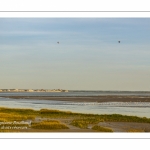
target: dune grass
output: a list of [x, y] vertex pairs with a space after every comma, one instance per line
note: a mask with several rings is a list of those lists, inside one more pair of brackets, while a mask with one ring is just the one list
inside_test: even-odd
[[34, 120], [35, 118], [35, 116], [33, 115], [22, 115], [14, 113], [0, 113], [0, 122], [14, 121], [20, 121], [29, 119]]
[[73, 117], [77, 117], [83, 114], [77, 113], [72, 113], [71, 111], [67, 111], [53, 110], [46, 109], [42, 109], [39, 111], [39, 115], [42, 117], [55, 118], [66, 118]]
[[34, 120], [37, 115], [38, 115], [38, 111], [37, 111], [30, 109], [26, 109], [10, 108], [0, 108], [0, 121], [20, 121], [29, 119]]
[[92, 127], [92, 129], [97, 131], [100, 132], [113, 132], [113, 130], [109, 128], [100, 126], [98, 125], [96, 125]]
[[150, 123], [150, 118], [143, 117], [131, 116], [116, 114], [109, 115], [103, 114], [105, 115], [99, 115], [99, 117], [105, 121], [109, 121], [112, 122], [110, 121], [115, 122], [137, 122], [146, 123]]
[[[68, 127], [64, 124], [63, 124], [58, 121], [57, 120], [66, 118], [70, 120], [69, 122], [71, 122], [71, 125], [78, 127], [82, 129], [87, 129], [90, 124], [95, 125], [96, 125], [100, 122], [104, 122], [102, 121], [109, 122], [133, 122], [146, 123], [150, 123], [150, 118], [143, 117], [131, 116], [116, 114], [110, 114], [112, 115], [106, 114], [101, 115], [95, 114], [89, 114], [75, 113], [68, 111], [63, 111], [46, 109], [36, 110], [29, 109], [5, 108], [0, 108], [0, 122], [19, 121], [32, 120], [32, 123], [31, 128], [38, 129], [68, 129]], [[48, 121], [34, 122], [34, 121], [36, 117], [41, 118], [45, 118], [49, 119], [50, 118], [55, 120]], [[101, 127], [96, 127], [99, 128]]]
[[39, 111], [37, 111], [32, 109], [28, 109], [14, 108], [10, 108], [0, 107], [0, 112], [7, 113], [16, 113], [22, 115], [20, 114], [25, 115], [29, 114], [27, 115], [31, 114], [29, 115], [33, 114], [31, 115], [35, 114], [33, 115], [38, 114]]
[[75, 113], [68, 111], [51, 110], [45, 109], [41, 109], [40, 112], [40, 116], [44, 117], [48, 117], [65, 118], [71, 117], [76, 119], [79, 118], [83, 119], [92, 118], [95, 120], [107, 121], [118, 122], [137, 122], [146, 123], [150, 123], [150, 118], [143, 117], [131, 116], [116, 114], [104, 114], [100, 115], [96, 114], [89, 114]]
[[[36, 117], [40, 117], [55, 118], [68, 118], [70, 117], [76, 119], [81, 119], [86, 123], [94, 123], [98, 121], [100, 122], [100, 121], [125, 122], [137, 122], [146, 123], [150, 123], [150, 118], [143, 117], [131, 116], [116, 114], [110, 114], [112, 115], [106, 114], [101, 115], [95, 114], [89, 114], [75, 113], [68, 111], [51, 110], [49, 109], [42, 109], [38, 111], [39, 110], [25, 109], [7, 108], [0, 108], [0, 121], [5, 119], [8, 120], [13, 120], [13, 118], [18, 120], [33, 119]], [[77, 120], [80, 121], [82, 120]]]
[[140, 129], [128, 129], [127, 132], [146, 132], [144, 130]]
[[56, 120], [52, 120], [54, 121], [44, 121], [37, 123], [32, 123], [31, 126], [32, 128], [39, 129], [69, 129], [69, 127], [68, 127], [64, 124], [63, 124]]
[[84, 118], [82, 119], [76, 119], [72, 120], [71, 125], [73, 125], [80, 128], [87, 129], [89, 124], [96, 124], [103, 121], [104, 120], [102, 120], [99, 118]]

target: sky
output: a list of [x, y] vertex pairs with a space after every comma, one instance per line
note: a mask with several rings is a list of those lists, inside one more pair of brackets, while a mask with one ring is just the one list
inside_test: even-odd
[[56, 89], [81, 90], [109, 90], [132, 91], [150, 91], [150, 18], [0, 18], [0, 89]]

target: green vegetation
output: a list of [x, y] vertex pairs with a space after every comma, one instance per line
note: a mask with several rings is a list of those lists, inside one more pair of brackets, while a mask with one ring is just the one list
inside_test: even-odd
[[1, 107], [0, 110], [0, 112], [7, 113], [12, 113], [23, 114], [27, 114], [25, 115], [30, 114], [36, 114], [39, 112], [31, 109], [27, 109], [13, 108], [7, 108]]
[[70, 129], [64, 124], [62, 124], [58, 121], [41, 121], [43, 122], [36, 123], [32, 123], [31, 127], [37, 129]]
[[146, 123], [150, 123], [150, 118], [143, 117], [131, 116], [116, 114], [108, 115], [104, 114], [106, 115], [99, 115], [99, 117], [105, 121], [109, 121], [112, 122], [110, 121], [115, 122], [137, 122]]
[[20, 121], [29, 119], [34, 120], [35, 118], [35, 116], [33, 115], [21, 115], [14, 113], [8, 114], [10, 113], [0, 113], [0, 122], [14, 121]]
[[40, 114], [59, 114], [63, 115], [61, 114], [69, 115], [74, 114], [70, 111], [66, 111], [54, 110], [45, 109], [41, 109], [40, 112]]
[[0, 108], [0, 121], [5, 121], [3, 120], [10, 121], [8, 120], [12, 121], [32, 119], [33, 120], [36, 118], [34, 117], [53, 118], [69, 118], [69, 117], [74, 119], [73, 123], [74, 122], [83, 122], [88, 124], [92, 124], [103, 121], [121, 122], [137, 122], [146, 123], [150, 123], [150, 118], [133, 116], [129, 116], [117, 114], [110, 114], [112, 115], [107, 114], [101, 115], [93, 114], [89, 114], [75, 113], [68, 111], [62, 111], [56, 110], [42, 109], [38, 111], [30, 109], [24, 109], [6, 108]]
[[1, 122], [6, 121], [20, 121], [29, 119], [34, 120], [36, 116], [37, 114], [38, 116], [38, 111], [37, 111], [30, 109], [23, 109], [7, 108], [0, 108], [0, 120]]
[[105, 121], [106, 122], [133, 122], [146, 123], [150, 123], [150, 119], [145, 117], [141, 118], [143, 117], [131, 116], [122, 115], [116, 114], [108, 115], [104, 114], [106, 115], [92, 115], [90, 118], [88, 114], [87, 116], [88, 116], [87, 118], [85, 113], [84, 115], [82, 114], [79, 119], [76, 119], [72, 120], [71, 125], [73, 125], [77, 127], [85, 129], [88, 128], [89, 123], [90, 124], [97, 124], [97, 123]]
[[73, 125], [77, 127], [85, 129], [89, 127], [87, 126], [90, 124], [96, 124], [103, 121], [104, 120], [102, 120], [99, 118], [87, 118], [85, 119], [74, 119], [71, 123], [71, 125]]
[[100, 132], [113, 132], [113, 130], [109, 128], [104, 127], [96, 125], [92, 127], [92, 129]]
[[[133, 122], [146, 123], [150, 123], [150, 118], [133, 116], [129, 116], [117, 114], [111, 114], [113, 115], [105, 114], [101, 115], [95, 114], [89, 114], [75, 113], [68, 111], [51, 110], [47, 109], [42, 109], [38, 111], [37, 110], [27, 109], [4, 108], [3, 108], [0, 108], [0, 122], [5, 122], [5, 127], [7, 124], [7, 122], [11, 122], [16, 121], [20, 122], [23, 121], [27, 121], [27, 120], [32, 122], [31, 126], [29, 128], [34, 130], [36, 129], [40, 130], [41, 129], [68, 129], [67, 124], [69, 125], [69, 124], [80, 128], [83, 129], [88, 129], [89, 124], [91, 126], [95, 126], [91, 129], [99, 131], [101, 130], [102, 131], [99, 126], [97, 126], [99, 122]], [[11, 124], [13, 125], [7, 125], [12, 127], [15, 126], [20, 126], [18, 127], [24, 126], [26, 126], [22, 124], [16, 125]], [[6, 131], [10, 131], [8, 130], [2, 130], [2, 124], [0, 124], [0, 132]], [[62, 120], [65, 124], [59, 122], [58, 120]], [[40, 120], [44, 120], [47, 119], [47, 121], [42, 121]], [[20, 130], [15, 130], [17, 131], [19, 131]], [[27, 124], [26, 127], [28, 127]], [[13, 133], [14, 131], [14, 130], [12, 131]]]

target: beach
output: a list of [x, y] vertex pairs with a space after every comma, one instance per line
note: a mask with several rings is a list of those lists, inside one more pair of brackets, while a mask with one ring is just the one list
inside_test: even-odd
[[[38, 115], [34, 118], [36, 119], [32, 122], [40, 122], [46, 120], [56, 120], [70, 128], [68, 129], [50, 129], [52, 130], [46, 129], [36, 129], [32, 128], [28, 129], [12, 130], [9, 130], [9, 132], [98, 132], [92, 129], [93, 125], [98, 125], [105, 128], [105, 127], [108, 128], [112, 129], [113, 132], [150, 132], [150, 127], [148, 122], [135, 122], [130, 121], [124, 122], [124, 120], [120, 121], [119, 120], [115, 121], [115, 119], [111, 121], [107, 120], [97, 123], [89, 123], [87, 127], [85, 128], [80, 127], [72, 125], [71, 123], [75, 118], [80, 119], [78, 117], [68, 116], [65, 118], [61, 117], [63, 116], [54, 117], [42, 116]], [[101, 104], [110, 102], [115, 102], [119, 103], [120, 102], [131, 103], [129, 102], [145, 103], [145, 106], [148, 106], [148, 102], [150, 102], [150, 96], [144, 95], [145, 96], [133, 95], [110, 95], [90, 96], [42, 96], [33, 96], [29, 95], [25, 96], [15, 95], [7, 95], [5, 96], [1, 96], [1, 97], [9, 99], [13, 99], [18, 102], [24, 100], [28, 101], [35, 100], [39, 100], [39, 101], [44, 103], [44, 100], [52, 101], [56, 101], [75, 103], [86, 103], [87, 101], [87, 104], [92, 102], [93, 103], [97, 103]], [[85, 107], [81, 106], [77, 106], [78, 108], [80, 107], [85, 110]], [[128, 109], [124, 107], [125, 108], [121, 107], [121, 111], [123, 108]], [[35, 104], [33, 103], [33, 105], [37, 105]], [[54, 105], [50, 105], [51, 107]], [[88, 106], [91, 107], [91, 105]], [[133, 109], [133, 107], [130, 108]], [[25, 104], [24, 102], [23, 105]]]

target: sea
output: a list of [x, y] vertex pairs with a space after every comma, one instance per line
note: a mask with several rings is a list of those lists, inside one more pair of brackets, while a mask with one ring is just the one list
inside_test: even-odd
[[128, 96], [132, 96], [149, 97], [150, 95], [150, 91], [72, 91], [74, 90], [67, 92], [13, 92], [0, 92], [0, 103], [0, 107], [17, 108], [28, 108], [37, 110], [44, 109], [52, 109], [65, 111], [69, 111], [82, 113], [91, 114], [116, 114], [129, 115], [150, 118], [150, 102], [104, 102], [100, 103], [96, 102], [78, 102], [53, 100], [43, 100], [23, 99], [14, 99], [1, 97], [2, 96], [52, 96], [56, 97], [59, 96], [64, 97], [64, 100], [66, 96], [103, 96], [111, 95]]

